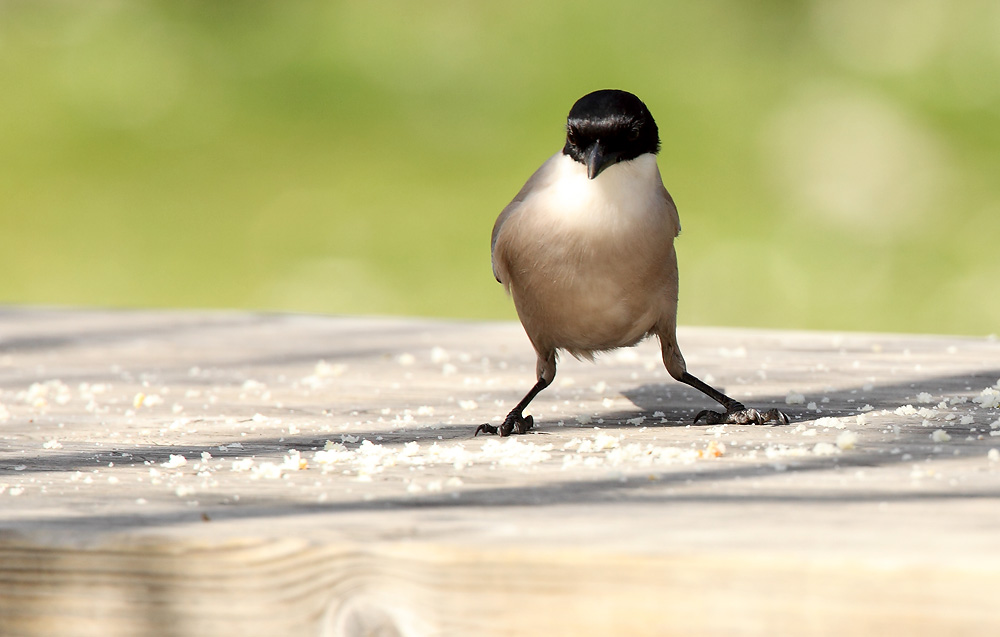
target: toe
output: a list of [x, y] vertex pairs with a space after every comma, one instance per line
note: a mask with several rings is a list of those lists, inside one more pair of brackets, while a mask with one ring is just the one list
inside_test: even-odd
[[516, 420], [513, 427], [513, 432], [519, 434], [524, 434], [533, 427], [533, 416], [530, 415]]
[[767, 411], [764, 415], [764, 422], [773, 422], [785, 425], [789, 424], [789, 417], [783, 412], [775, 408]]
[[494, 434], [494, 435], [498, 433], [497, 427], [487, 424], [480, 424], [475, 431], [474, 436], [478, 436], [479, 433]]
[[705, 423], [705, 424], [712, 425], [724, 422], [726, 415], [715, 411], [706, 409], [697, 414], [693, 422], [694, 424], [698, 424], [703, 418]]

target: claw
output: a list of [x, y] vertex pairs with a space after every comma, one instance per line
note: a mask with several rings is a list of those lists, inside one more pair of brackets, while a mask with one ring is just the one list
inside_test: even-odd
[[705, 423], [710, 425], [719, 424], [750, 424], [761, 425], [772, 423], [786, 425], [790, 422], [788, 416], [776, 408], [763, 412], [753, 408], [747, 408], [740, 404], [735, 408], [724, 413], [708, 410], [701, 411], [693, 421], [695, 425], [704, 418]]
[[499, 427], [487, 424], [483, 424], [477, 427], [474, 437], [481, 432], [488, 434], [497, 434], [502, 437], [506, 437], [512, 434], [524, 434], [533, 427], [533, 416], [525, 416], [512, 412]]
[[705, 424], [712, 425], [721, 423], [725, 415], [712, 410], [705, 409], [698, 413], [694, 419], [693, 424], [698, 424], [700, 420], [705, 419]]

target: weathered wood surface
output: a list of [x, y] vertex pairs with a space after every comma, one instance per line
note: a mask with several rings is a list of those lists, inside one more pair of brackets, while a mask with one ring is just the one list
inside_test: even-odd
[[667, 378], [652, 342], [590, 363], [562, 360], [556, 383], [533, 403], [537, 431], [508, 441], [470, 435], [478, 423], [499, 420], [534, 380], [531, 349], [517, 324], [182, 312], [120, 312], [5, 308], [0, 320], [0, 635], [185, 635], [862, 634], [1000, 634], [1000, 464], [989, 451], [1000, 447], [1000, 418], [991, 389], [1000, 377], [1000, 347], [995, 339], [697, 329], [680, 330], [689, 367], [755, 407], [782, 406], [794, 419], [789, 427], [689, 427], [690, 417], [709, 402]]

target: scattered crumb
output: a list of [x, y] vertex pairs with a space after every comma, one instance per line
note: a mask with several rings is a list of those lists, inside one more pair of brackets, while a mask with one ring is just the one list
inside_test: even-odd
[[826, 442], [821, 442], [814, 445], [812, 452], [818, 456], [826, 456], [835, 455], [840, 453], [840, 448], [839, 448], [833, 444]]
[[184, 455], [176, 454], [170, 454], [169, 459], [165, 462], [161, 463], [161, 466], [168, 468], [175, 468], [183, 466], [187, 464], [187, 460]]
[[813, 424], [817, 427], [824, 428], [844, 429], [846, 425], [840, 418], [834, 417], [825, 417], [817, 419]]
[[786, 395], [785, 400], [786, 404], [805, 404], [805, 397], [803, 394], [791, 391]]
[[981, 391], [980, 395], [973, 398], [973, 402], [980, 404], [984, 408], [995, 408], [1000, 407], [1000, 391], [992, 387], [987, 387]]
[[401, 353], [397, 358], [397, 362], [402, 366], [411, 366], [415, 364], [416, 360], [415, 356], [409, 353]]
[[855, 448], [858, 438], [857, 434], [849, 430], [845, 430], [837, 436], [836, 443], [837, 447], [842, 450], [849, 450]]
[[934, 442], [941, 443], [950, 441], [951, 437], [945, 430], [941, 429], [937, 429], [931, 434], [931, 438]]

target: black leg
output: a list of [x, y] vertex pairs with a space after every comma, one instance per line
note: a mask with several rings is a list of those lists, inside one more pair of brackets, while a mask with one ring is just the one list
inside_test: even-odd
[[700, 391], [722, 405], [727, 410], [723, 413], [710, 410], [704, 410], [695, 417], [694, 422], [697, 423], [704, 418], [706, 424], [763, 424], [772, 422], [788, 425], [789, 417], [778, 409], [770, 409], [764, 413], [752, 408], [748, 408], [740, 402], [735, 400], [705, 383], [688, 372], [684, 372], [678, 380]]
[[533, 425], [533, 416], [523, 417], [523, 411], [535, 396], [549, 384], [541, 377], [532, 388], [507, 416], [500, 427], [484, 424], [477, 427], [474, 436], [481, 432], [491, 434], [498, 434], [502, 437], [508, 436], [512, 433], [522, 434], [527, 432]]

